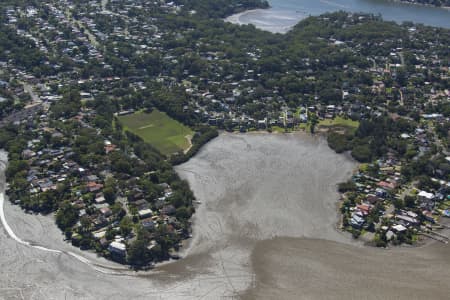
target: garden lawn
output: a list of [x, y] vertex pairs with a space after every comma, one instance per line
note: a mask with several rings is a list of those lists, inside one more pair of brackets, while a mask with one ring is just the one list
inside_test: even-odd
[[193, 131], [179, 122], [171, 118], [164, 113], [155, 109], [151, 113], [139, 112], [129, 115], [119, 117], [119, 120], [125, 129], [137, 135], [157, 149], [163, 154], [171, 154], [188, 149], [191, 145], [190, 140], [193, 134]]

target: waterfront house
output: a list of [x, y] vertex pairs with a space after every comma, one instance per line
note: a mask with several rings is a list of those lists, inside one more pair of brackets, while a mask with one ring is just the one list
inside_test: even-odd
[[362, 226], [365, 222], [364, 218], [357, 213], [353, 213], [350, 222], [351, 226], [357, 228], [361, 228]]
[[166, 215], [170, 215], [175, 213], [176, 211], [175, 207], [172, 205], [165, 205], [161, 210], [161, 214]]
[[125, 257], [126, 255], [126, 245], [121, 242], [114, 241], [109, 244], [108, 249], [112, 255], [116, 255], [120, 257]]

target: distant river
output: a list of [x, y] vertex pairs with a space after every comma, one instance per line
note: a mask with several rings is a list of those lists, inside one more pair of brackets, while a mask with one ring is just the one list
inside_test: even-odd
[[432, 7], [401, 3], [387, 0], [321, 0], [317, 1], [305, 0], [269, 0], [271, 8], [267, 10], [254, 10], [229, 17], [228, 21], [235, 23], [246, 24], [252, 24], [261, 29], [273, 32], [279, 32], [283, 33], [287, 31], [300, 20], [311, 15], [315, 16], [328, 12], [332, 12], [342, 10], [350, 12], [359, 12], [375, 14], [380, 14], [385, 20], [394, 21], [401, 23], [407, 21], [433, 26], [450, 28], [450, 9]]

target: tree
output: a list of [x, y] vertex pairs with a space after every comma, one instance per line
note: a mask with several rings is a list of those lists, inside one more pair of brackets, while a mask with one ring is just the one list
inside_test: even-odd
[[356, 191], [357, 187], [355, 183], [353, 181], [349, 180], [349, 181], [341, 183], [338, 186], [338, 190], [340, 193], [344, 193], [350, 191]]
[[224, 127], [226, 130], [231, 132], [233, 129], [233, 125], [232, 120], [228, 119], [227, 118], [224, 122]]
[[56, 222], [59, 228], [64, 231], [68, 228], [72, 227], [78, 220], [78, 213], [77, 209], [73, 207], [71, 203], [68, 201], [64, 201], [60, 206], [60, 207], [56, 215]]
[[114, 188], [110, 186], [108, 186], [103, 189], [103, 193], [106, 201], [110, 204], [113, 204], [115, 200], [116, 196], [116, 194]]
[[405, 206], [409, 208], [414, 208], [415, 206], [416, 197], [408, 195], [406, 197], [405, 195], [404, 202]]
[[397, 198], [393, 200], [393, 203], [396, 209], [403, 209], [405, 206], [405, 202], [401, 199]]
[[127, 216], [126, 216], [121, 220], [120, 225], [120, 229], [123, 236], [127, 236], [132, 232], [133, 226], [132, 220]]
[[379, 233], [375, 234], [374, 240], [373, 240], [377, 248], [378, 247], [386, 247], [387, 243], [386, 238], [384, 233]]
[[177, 208], [175, 216], [179, 219], [188, 219], [191, 215], [190, 211], [186, 207], [182, 206], [182, 207]]
[[127, 174], [130, 174], [131, 170], [131, 165], [126, 159], [122, 158], [114, 162], [112, 166], [115, 171]]
[[318, 124], [318, 119], [316, 115], [316, 114], [312, 113], [314, 114], [310, 114], [310, 118], [309, 116], [310, 122], [310, 130], [311, 134], [314, 134], [315, 130], [315, 126]]
[[13, 177], [18, 173], [20, 172], [28, 169], [28, 165], [26, 161], [22, 160], [13, 160], [9, 162], [8, 167], [6, 171], [6, 175], [8, 178], [12, 178]]
[[112, 227], [108, 227], [108, 228], [105, 234], [105, 237], [108, 241], [113, 240], [116, 234], [116, 232]]
[[338, 153], [341, 153], [350, 149], [349, 141], [349, 137], [346, 135], [333, 132], [332, 132], [328, 135], [327, 139], [329, 146]]
[[362, 162], [369, 162], [371, 159], [371, 151], [369, 147], [370, 146], [366, 144], [364, 145], [358, 145], [354, 147], [351, 154], [357, 161]]
[[90, 230], [91, 226], [91, 223], [87, 215], [86, 215], [82, 217], [81, 216], [80, 223], [79, 232], [83, 233], [82, 234], [86, 233]]
[[142, 266], [148, 264], [151, 258], [151, 256], [148, 249], [147, 250], [148, 243], [146, 240], [137, 238], [134, 242], [132, 242], [128, 249], [127, 256], [128, 263], [131, 265], [138, 266]]
[[62, 99], [51, 107], [51, 110], [56, 120], [61, 117], [69, 118], [74, 116], [80, 111], [81, 105], [81, 97], [79, 91], [75, 89], [70, 89], [65, 91]]

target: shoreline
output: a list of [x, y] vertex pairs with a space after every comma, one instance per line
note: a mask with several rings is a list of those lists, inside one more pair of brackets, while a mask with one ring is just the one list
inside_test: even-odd
[[[4, 193], [0, 191], [0, 219], [2, 227], [4, 228], [9, 238], [13, 239], [17, 243], [26, 247], [27, 247], [42, 251], [59, 255], [64, 254], [77, 260], [82, 263], [87, 265], [96, 271], [103, 274], [112, 275], [118, 275], [123, 276], [128, 274], [120, 273], [115, 271], [130, 271], [130, 269], [121, 268], [119, 263], [117, 267], [109, 266], [105, 265], [100, 262], [94, 262], [89, 258], [82, 256], [90, 252], [83, 253], [83, 255], [75, 253], [71, 251], [62, 250], [50, 248], [41, 245], [37, 242], [31, 242], [24, 240], [20, 237], [18, 237], [11, 227], [7, 221], [4, 208], [6, 202]], [[21, 208], [21, 211], [25, 216], [26, 214]], [[75, 250], [76, 252], [76, 247], [70, 245]]]
[[[420, 235], [420, 239], [416, 241], [411, 245], [407, 244], [393, 245], [389, 244], [385, 247], [378, 247], [373, 245], [373, 241], [366, 241], [363, 236], [356, 239], [352, 238], [351, 233], [342, 227], [342, 219], [343, 215], [340, 210], [343, 194], [337, 191], [337, 185], [336, 190], [339, 196], [335, 204], [336, 214], [336, 222], [334, 226], [337, 232], [342, 234], [356, 243], [360, 243], [365, 247], [381, 249], [387, 250], [399, 248], [423, 248], [432, 244], [440, 242], [432, 238], [424, 235]], [[312, 134], [307, 132], [306, 130], [299, 129], [295, 129], [289, 132], [272, 131], [262, 130], [249, 131], [241, 134], [239, 131], [230, 132], [225, 130], [221, 131], [222, 134], [240, 135], [244, 135], [248, 134], [253, 135], [287, 135], [297, 136], [300, 138], [315, 138], [326, 139], [328, 133], [332, 127], [325, 127], [323, 130], [319, 130]], [[361, 165], [361, 163], [357, 162], [351, 155], [351, 151], [346, 151], [344, 152], [335, 154], [342, 155], [351, 161], [357, 163], [357, 165], [352, 172], [352, 174], [356, 173]], [[443, 233], [450, 233], [450, 228], [445, 228], [437, 229], [434, 231], [442, 234]], [[445, 225], [450, 224], [450, 221], [443, 221], [446, 217], [441, 216], [438, 223], [445, 223]], [[333, 151], [335, 150], [329, 148]]]
[[[271, 226], [267, 227], [265, 219], [281, 215], [275, 210], [266, 216], [264, 212], [255, 220], [242, 209], [236, 210], [234, 205], [243, 205], [240, 201], [247, 198], [244, 193], [243, 198], [233, 199], [232, 197], [242, 194], [241, 185], [226, 185], [225, 193], [231, 190], [231, 194], [222, 194], [216, 187], [223, 186], [221, 177], [213, 174], [221, 174], [222, 167], [228, 164], [220, 165], [215, 156], [224, 156], [216, 150], [226, 146], [226, 150], [235, 153], [242, 153], [245, 157], [240, 159], [245, 163], [246, 157], [250, 158], [255, 155], [268, 155], [266, 145], [271, 145], [270, 149], [274, 150], [284, 145], [297, 152], [294, 157], [301, 158], [305, 150], [296, 146], [307, 145], [309, 156], [314, 157], [328, 153], [326, 157], [342, 157], [338, 160], [346, 161], [348, 157], [342, 156], [329, 149], [321, 134], [311, 135], [306, 132], [300, 131], [285, 135], [276, 134], [272, 135], [267, 132], [260, 131], [249, 134], [220, 133], [222, 138], [213, 144], [209, 142], [193, 159], [189, 164], [177, 169], [177, 173], [182, 172], [184, 178], [189, 180], [191, 186], [202, 203], [193, 217], [193, 237], [187, 240], [189, 244], [182, 248], [180, 260], [170, 260], [155, 264], [155, 268], [147, 271], [136, 271], [126, 270], [122, 272], [92, 272], [94, 276], [105, 275], [110, 281], [117, 277], [128, 278], [131, 286], [140, 286], [148, 280], [148, 285], [153, 287], [156, 294], [160, 287], [166, 290], [171, 285], [189, 287], [205, 275], [207, 269], [207, 278], [212, 278], [225, 285], [228, 280], [234, 287], [232, 291], [227, 287], [221, 287], [216, 291], [240, 295], [253, 286], [251, 281], [261, 275], [258, 266], [252, 265], [253, 257], [260, 257], [259, 244], [271, 245], [271, 239], [276, 238], [292, 241], [300, 245], [306, 245], [318, 243], [332, 244], [353, 252], [364, 251], [371, 251], [380, 257], [387, 249], [391, 255], [397, 255], [406, 249], [412, 256], [427, 255], [431, 251], [428, 244], [420, 247], [427, 250], [411, 250], [418, 247], [394, 247], [386, 249], [375, 249], [371, 246], [365, 245], [362, 241], [354, 240], [345, 232], [340, 230], [333, 224], [329, 226], [330, 220], [339, 220], [339, 212], [336, 211], [336, 207], [339, 203], [338, 193], [335, 188], [327, 184], [317, 187], [318, 192], [309, 195], [314, 199], [324, 199], [325, 216], [321, 225], [307, 224], [308, 223], [302, 213], [297, 218], [306, 228], [293, 224], [291, 229], [280, 229], [280, 224], [275, 224], [273, 233]], [[38, 230], [25, 231], [25, 235], [21, 234], [23, 226], [17, 228], [17, 234], [26, 241], [28, 236], [33, 235], [45, 240], [44, 244], [55, 242], [55, 249], [59, 249], [63, 252], [59, 254], [49, 254], [47, 262], [51, 263], [61, 260], [64, 256], [65, 265], [70, 266], [75, 263], [74, 258], [90, 269], [98, 266], [95, 259], [87, 263], [82, 261], [96, 254], [85, 251], [78, 257], [68, 254], [66, 250], [74, 247], [62, 241], [62, 234], [56, 234], [56, 226], [50, 217], [34, 216], [30, 220], [36, 220], [45, 226], [40, 230], [45, 230], [46, 234], [40, 235]], [[248, 236], [244, 232], [245, 240], [238, 240], [242, 233], [241, 224], [236, 229], [234, 222], [228, 223], [227, 211], [234, 211], [234, 218], [242, 218], [245, 225], [245, 219], [256, 221], [256, 224], [263, 222], [262, 226], [270, 231], [262, 234]], [[28, 215], [23, 214], [22, 210], [10, 203], [7, 210], [13, 209], [13, 229], [21, 218], [27, 219]], [[256, 187], [265, 182], [266, 174], [271, 169], [264, 161], [262, 166], [267, 166], [262, 169], [257, 166], [252, 168], [262, 174], [261, 180], [252, 183]], [[303, 193], [295, 195], [290, 193], [296, 189], [291, 180], [284, 176], [275, 176], [288, 180], [285, 188], [289, 189], [289, 197], [303, 198]], [[299, 210], [314, 214], [318, 212], [313, 201], [305, 200], [306, 206]], [[235, 146], [247, 148], [250, 152], [254, 148], [262, 148], [253, 154], [245, 154], [240, 150], [234, 151]], [[270, 164], [277, 162], [277, 156], [282, 157], [286, 155], [274, 152], [275, 156], [266, 162]], [[327, 183], [336, 171], [334, 167], [330, 170], [331, 174], [322, 179]], [[217, 184], [204, 191], [198, 188], [210, 185]], [[246, 175], [245, 166], [238, 162], [236, 166], [240, 166]], [[324, 169], [319, 162], [324, 160], [318, 159], [316, 163], [319, 168]], [[292, 201], [287, 199], [283, 205], [292, 205]], [[261, 194], [257, 194], [250, 196], [258, 200]], [[313, 175], [315, 182], [323, 177]], [[268, 190], [276, 191], [270, 187], [262, 192], [263, 196]], [[306, 164], [311, 167], [309, 159], [305, 157]], [[31, 226], [32, 222], [25, 221], [26, 225]], [[315, 185], [304, 183], [305, 187]], [[231, 158], [226, 155], [223, 159], [227, 160]], [[287, 221], [289, 221], [289, 216], [283, 216]], [[232, 136], [224, 140], [223, 136]], [[207, 283], [203, 288], [210, 288]], [[317, 149], [317, 153], [309, 150]], [[291, 171], [299, 169], [295, 166]], [[210, 173], [210, 168], [216, 173]], [[332, 201], [333, 207], [328, 207]], [[208, 291], [202, 290], [202, 295]], [[66, 245], [59, 248], [57, 245]], [[268, 204], [263, 202], [263, 207]], [[250, 161], [249, 166], [254, 165]], [[227, 146], [230, 141], [232, 145]], [[342, 166], [345, 170], [349, 168]], [[284, 199], [283, 195], [279, 200]], [[342, 175], [342, 171], [337, 173]], [[334, 196], [329, 196], [331, 192]], [[233, 203], [228, 203], [229, 199]], [[42, 222], [45, 217], [46, 222]], [[215, 166], [216, 161], [219, 165]]]
[[[65, 254], [72, 257], [89, 266], [100, 273], [112, 275], [128, 275], [123, 273], [112, 273], [105, 270], [115, 271], [130, 272], [130, 276], [142, 274], [146, 275], [155, 273], [159, 267], [164, 267], [180, 260], [170, 258], [170, 259], [154, 263], [149, 270], [145, 270], [139, 269], [133, 270], [129, 265], [116, 262], [97, 255], [94, 251], [83, 250], [71, 245], [64, 240], [62, 241], [75, 251], [80, 252], [80, 254], [62, 250], [49, 248], [39, 245], [39, 243], [29, 242], [18, 237], [11, 228], [7, 222], [4, 212], [4, 206], [7, 200], [5, 193], [0, 190], [0, 220], [8, 235], [19, 244], [40, 250], [60, 254]], [[304, 130], [295, 130], [288, 132], [279, 132], [277, 131], [269, 132], [265, 130], [256, 130], [243, 133], [237, 132], [230, 132], [224, 130], [219, 131], [220, 135], [239, 136], [251, 135], [260, 136], [264, 135], [267, 136], [293, 136], [302, 139], [325, 139], [328, 131], [319, 131], [313, 134], [308, 133]], [[197, 205], [196, 212], [191, 219], [193, 231], [191, 237], [182, 241], [182, 247], [176, 252], [182, 260], [187, 257], [192, 250], [196, 235], [194, 234], [195, 226], [200, 220], [195, 220], [200, 211], [207, 204], [203, 203]], [[350, 233], [341, 228], [342, 215], [339, 211], [342, 195], [336, 190], [338, 197], [335, 202], [336, 220], [333, 229], [338, 233], [350, 241], [359, 244], [363, 244], [364, 247], [378, 248], [363, 242], [362, 240], [352, 239]], [[352, 171], [353, 174], [358, 169], [360, 164], [355, 161], [347, 151], [336, 155], [341, 155], [348, 160], [358, 164]], [[85, 253], [89, 256], [95, 255], [99, 261], [95, 262], [91, 260], [93, 258], [84, 257]], [[14, 204], [10, 203], [11, 206], [18, 207], [25, 216], [27, 216], [26, 212], [21, 208]], [[55, 227], [54, 220], [54, 216], [45, 216], [38, 214], [40, 216], [47, 218], [51, 218]], [[113, 266], [103, 265], [101, 260], [104, 260]], [[426, 243], [426, 245], [411, 246], [414, 248], [423, 247], [430, 243]], [[424, 238], [425, 241], [435, 242], [429, 238]], [[208, 145], [212, 141], [208, 141], [204, 146]], [[387, 247], [390, 248], [399, 248], [397, 247]], [[103, 270], [97, 268], [103, 268]]]
[[239, 25], [247, 25], [250, 23], [245, 23], [240, 20], [241, 17], [246, 15], [250, 13], [267, 11], [271, 7], [264, 9], [260, 8], [256, 9], [245, 10], [239, 13], [234, 14], [229, 16], [224, 19], [225, 22], [227, 22]]
[[[330, 7], [318, 7], [306, 5], [306, 8], [302, 6], [298, 6], [299, 10], [295, 4], [288, 6], [284, 5], [272, 6], [266, 9], [256, 9], [246, 10], [229, 16], [223, 19], [224, 21], [239, 25], [246, 25], [251, 24], [261, 30], [276, 33], [285, 34], [291, 30], [301, 21], [311, 15], [318, 16], [323, 14], [336, 12], [342, 10], [352, 13], [360, 12], [365, 14], [376, 15], [381, 14], [383, 21], [393, 21], [399, 24], [407, 21], [416, 24], [422, 24], [429, 26], [443, 28], [449, 28], [448, 22], [439, 10], [445, 12], [450, 12], [450, 7], [429, 5], [425, 4], [408, 2], [400, 0], [394, 0], [379, 4], [374, 7], [357, 6], [355, 10], [350, 7], [351, 3], [346, 2], [347, 7], [340, 7], [337, 10], [334, 6]], [[388, 12], [392, 11], [389, 5], [389, 3], [398, 5], [394, 8], [401, 13], [401, 8], [406, 9], [406, 19], [399, 19]], [[426, 17], [422, 18], [416, 18], [410, 15], [416, 14], [414, 7], [428, 8]], [[283, 18], [277, 20], [278, 12], [280, 16], [291, 17], [297, 19], [294, 23], [287, 25], [283, 22]], [[252, 13], [258, 15], [254, 18], [250, 18], [248, 22], [244, 22], [243, 18]], [[434, 17], [427, 17], [432, 14], [436, 13], [438, 22]], [[303, 16], [298, 19], [299, 13]]]
[[[123, 267], [124, 265], [107, 260], [108, 263], [111, 263], [111, 266], [103, 264], [100, 260], [96, 262], [90, 258], [83, 256], [90, 253], [94, 254], [96, 253], [87, 252], [71, 245], [68, 246], [74, 251], [49, 248], [48, 246], [43, 246], [38, 242], [25, 240], [21, 237], [17, 236], [13, 229], [9, 224], [5, 212], [5, 205], [9, 205], [18, 209], [23, 216], [29, 215], [20, 207], [9, 202], [6, 193], [6, 179], [4, 174], [0, 176], [2, 181], [0, 184], [0, 222], [8, 237], [10, 238], [20, 245], [42, 251], [59, 255], [64, 254], [77, 260], [87, 265], [96, 271], [103, 274], [124, 276], [124, 273], [118, 273], [114, 271], [132, 271], [128, 268]], [[5, 153], [6, 158], [0, 161], [5, 167], [5, 171], [8, 164], [7, 159], [7, 154], [1, 148], [0, 152]], [[59, 230], [54, 222], [54, 217], [37, 214], [37, 216], [44, 218], [52, 218], [52, 225], [58, 230]], [[68, 244], [64, 239], [62, 243]], [[79, 254], [72, 251], [81, 252]]]
[[[253, 25], [258, 29], [264, 31], [270, 32], [274, 34], [285, 34], [291, 30], [301, 21], [309, 16], [308, 14], [298, 11], [294, 14], [288, 16], [286, 15], [287, 11], [282, 11], [282, 12], [274, 10], [272, 7], [269, 7], [264, 9], [262, 8], [246, 10], [229, 16], [223, 19], [223, 21], [241, 26], [246, 25]], [[245, 22], [241, 19], [246, 17], [251, 14], [260, 14], [257, 18], [249, 20], [248, 22]]]
[[[0, 220], [8, 235], [19, 244], [40, 250], [58, 254], [65, 254], [76, 259], [97, 271], [104, 274], [125, 276], [124, 275], [134, 276], [155, 274], [159, 267], [163, 267], [178, 262], [178, 259], [170, 259], [152, 264], [149, 270], [133, 270], [129, 265], [118, 263], [97, 255], [95, 252], [83, 250], [69, 244], [64, 240], [63, 242], [71, 248], [80, 253], [78, 254], [63, 250], [44, 247], [36, 243], [26, 241], [17, 236], [7, 222], [4, 210], [4, 206], [7, 200], [5, 193], [0, 188]], [[293, 136], [302, 139], [325, 139], [328, 131], [319, 131], [313, 134], [308, 133], [304, 130], [299, 129], [288, 132], [280, 132], [276, 131], [270, 132], [266, 130], [256, 130], [243, 133], [237, 132], [219, 131], [220, 135], [239, 136], [251, 135], [258, 136]], [[341, 228], [342, 222], [342, 215], [339, 210], [342, 198], [342, 194], [338, 192], [336, 187], [337, 198], [334, 204], [336, 221], [333, 227], [334, 230], [352, 243], [361, 244], [365, 247], [374, 248], [380, 248], [369, 244], [359, 239], [352, 239], [351, 234]], [[193, 232], [191, 237], [182, 241], [182, 247], [176, 252], [182, 260], [189, 256], [190, 252], [194, 249], [194, 243], [196, 236], [194, 231], [199, 222], [198, 217], [201, 210], [205, 208], [206, 203], [203, 202], [196, 207], [196, 212], [191, 219]], [[406, 248], [423, 248], [430, 244], [437, 242], [430, 238], [424, 237], [421, 243], [414, 244]], [[336, 155], [341, 155], [348, 160], [358, 164], [352, 171], [352, 173], [358, 170], [360, 164], [355, 161], [347, 151]], [[382, 249], [388, 249], [405, 248], [400, 245], [398, 246], [389, 246]], [[95, 255], [98, 262], [92, 261], [92, 258], [84, 257], [87, 253], [89, 257]], [[104, 265], [100, 260], [104, 260], [109, 264], [113, 266]], [[53, 223], [52, 225], [56, 227], [53, 216], [51, 216]], [[19, 207], [22, 213], [26, 216], [25, 211]], [[448, 230], [443, 229], [439, 232], [447, 232]], [[208, 141], [204, 146], [208, 145], [212, 141]], [[0, 161], [6, 165], [8, 162]], [[122, 271], [122, 273], [117, 273], [114, 271]], [[10, 203], [13, 207], [17, 206]], [[201, 151], [193, 157], [198, 155]], [[335, 151], [330, 148], [331, 151]]]

